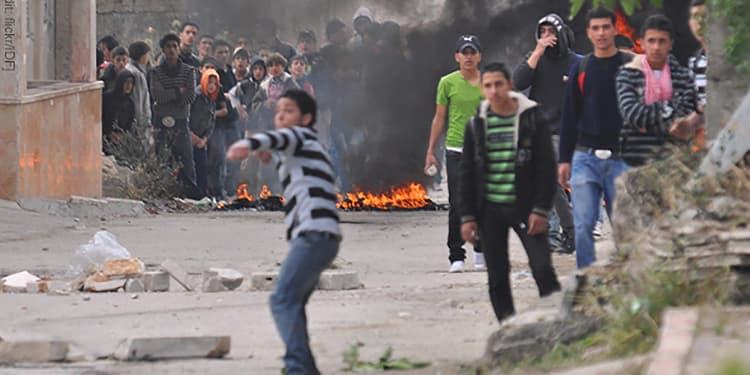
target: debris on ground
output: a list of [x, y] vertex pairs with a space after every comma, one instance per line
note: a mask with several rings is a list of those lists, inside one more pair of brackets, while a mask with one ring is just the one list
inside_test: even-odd
[[32, 274], [27, 271], [23, 271], [5, 277], [0, 280], [0, 290], [4, 292], [26, 292], [27, 286], [29, 283], [33, 283], [37, 282], [41, 280], [40, 278]]
[[393, 359], [393, 351], [392, 347], [388, 347], [378, 360], [377, 362], [367, 362], [360, 360], [359, 348], [365, 345], [360, 342], [351, 345], [349, 349], [342, 354], [344, 363], [346, 366], [345, 371], [350, 371], [358, 373], [386, 371], [391, 370], [411, 370], [425, 368], [431, 365], [431, 362], [418, 361], [414, 361], [407, 358]]

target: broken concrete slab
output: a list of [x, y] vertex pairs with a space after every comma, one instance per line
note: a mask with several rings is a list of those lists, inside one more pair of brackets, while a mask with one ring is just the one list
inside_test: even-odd
[[103, 274], [110, 278], [123, 277], [134, 277], [143, 273], [145, 266], [141, 260], [137, 258], [131, 258], [127, 259], [109, 259], [104, 262]]
[[317, 288], [323, 290], [347, 290], [362, 288], [357, 271], [337, 270], [327, 270], [322, 273]]
[[27, 292], [27, 287], [29, 283], [35, 283], [41, 280], [40, 278], [32, 274], [27, 271], [24, 271], [9, 275], [1, 279], [0, 280], [0, 291], [6, 292], [17, 293], [23, 293]]
[[161, 267], [174, 278], [177, 283], [181, 285], [185, 290], [189, 291], [193, 291], [195, 289], [188, 283], [188, 275], [186, 271], [180, 266], [172, 260], [167, 260], [161, 264]]
[[263, 290], [265, 291], [272, 290], [275, 288], [278, 276], [278, 272], [256, 272], [251, 275], [251, 280], [252, 288], [256, 290]]
[[145, 290], [149, 292], [165, 292], [169, 291], [170, 285], [170, 274], [166, 272], [162, 271], [145, 271], [142, 276], [141, 279], [143, 283]]
[[197, 336], [195, 337], [165, 337], [143, 338], [131, 338], [123, 341], [113, 355], [116, 359], [129, 361], [150, 360], [184, 359], [189, 358], [222, 358], [228, 354], [231, 348], [231, 336]]
[[206, 277], [204, 273], [204, 277], [201, 290], [206, 293], [213, 293], [218, 292], [229, 291], [224, 285], [220, 277], [215, 275]]
[[[208, 271], [216, 274], [215, 276], [219, 278], [226, 289], [233, 290], [237, 288], [242, 284], [244, 280], [244, 276], [239, 272], [235, 270], [226, 268], [215, 268], [211, 267]], [[206, 276], [204, 272], [204, 279]]]
[[[358, 289], [363, 287], [356, 271], [338, 270], [326, 270], [321, 275], [317, 288], [321, 290], [345, 290]], [[278, 276], [278, 272], [256, 272], [251, 275], [252, 288], [256, 290], [272, 290], [275, 288]]]
[[88, 292], [113, 292], [118, 291], [123, 288], [128, 280], [113, 280], [101, 282], [91, 281], [88, 278], [84, 286], [84, 290]]
[[90, 218], [111, 217], [137, 217], [146, 213], [144, 202], [124, 199], [110, 198], [102, 199], [74, 196], [67, 200], [59, 200], [39, 198], [21, 198], [17, 199], [18, 205], [25, 210], [49, 215], [65, 217]]
[[0, 362], [5, 363], [15, 363], [32, 362], [36, 363], [49, 362], [60, 362], [65, 360], [69, 350], [69, 344], [63, 341], [47, 340], [32, 340], [4, 341], [0, 340]]
[[128, 279], [126, 282], [125, 287], [125, 291], [129, 293], [138, 293], [145, 292], [145, 288], [142, 281], [139, 279]]

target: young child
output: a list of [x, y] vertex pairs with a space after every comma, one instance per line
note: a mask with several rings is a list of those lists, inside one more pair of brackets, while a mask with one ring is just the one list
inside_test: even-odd
[[278, 99], [274, 122], [277, 129], [256, 134], [231, 146], [227, 154], [228, 159], [237, 161], [245, 159], [252, 155], [267, 163], [274, 157], [278, 159], [277, 165], [278, 175], [284, 190], [287, 236], [289, 243], [289, 253], [280, 270], [276, 288], [270, 299], [272, 313], [279, 333], [286, 346], [285, 362], [287, 374], [319, 374], [309, 344], [305, 306], [317, 284], [321, 273], [331, 264], [337, 254], [341, 238], [334, 185], [335, 177], [328, 155], [320, 143], [313, 127], [316, 119], [317, 106], [315, 100], [306, 92], [299, 90], [289, 90]]
[[308, 66], [307, 59], [301, 55], [297, 55], [291, 59], [290, 66], [290, 72], [292, 76], [292, 81], [294, 85], [297, 89], [303, 90], [309, 94], [314, 97], [315, 93], [313, 86], [307, 76], [307, 70]]
[[478, 114], [471, 118], [465, 128], [462, 159], [460, 163], [459, 200], [459, 212], [461, 216], [461, 235], [464, 240], [475, 244], [479, 238], [483, 242], [491, 302], [498, 321], [502, 321], [515, 313], [509, 280], [510, 268], [508, 249], [508, 232], [511, 227], [519, 237], [529, 258], [530, 267], [542, 298], [561, 289], [552, 264], [547, 233], [547, 216], [552, 206], [555, 189], [556, 168], [549, 127], [540, 125], [539, 105], [519, 93], [513, 92], [509, 70], [502, 63], [490, 63], [482, 69], [480, 79], [481, 89], [486, 100], [480, 103]]

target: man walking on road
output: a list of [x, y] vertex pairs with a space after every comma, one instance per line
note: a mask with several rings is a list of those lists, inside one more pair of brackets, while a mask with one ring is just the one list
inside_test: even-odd
[[[512, 76], [515, 90], [522, 91], [530, 88], [529, 99], [541, 103], [537, 124], [548, 127], [552, 137], [552, 141], [556, 156], [559, 152], [559, 138], [562, 102], [562, 98], [570, 67], [580, 60], [580, 56], [570, 49], [570, 30], [559, 15], [552, 13], [543, 17], [538, 21], [536, 33], [537, 44], [535, 49], [527, 54], [523, 60], [514, 70]], [[574, 226], [569, 201], [565, 190], [555, 182], [558, 187], [555, 197], [553, 210], [550, 217], [549, 236], [551, 243], [558, 252], [571, 253], [575, 252], [574, 241]]]
[[[454, 58], [459, 65], [460, 69], [442, 77], [439, 83], [437, 91], [436, 110], [432, 124], [424, 169], [426, 173], [437, 168], [438, 162], [435, 156], [436, 144], [442, 133], [447, 119], [448, 127], [446, 138], [446, 167], [448, 178], [449, 210], [449, 231], [447, 245], [450, 251], [449, 258], [451, 264], [449, 272], [463, 272], [465, 257], [464, 243], [460, 234], [461, 220], [458, 211], [458, 198], [459, 166], [463, 149], [464, 129], [468, 121], [476, 111], [482, 98], [482, 94], [479, 86], [480, 74], [478, 66], [482, 57], [480, 40], [475, 35], [463, 35], [457, 40]], [[474, 266], [479, 269], [484, 269], [484, 258], [479, 247], [475, 246]]]
[[606, 203], [607, 212], [611, 218], [615, 195], [614, 180], [628, 168], [621, 156], [620, 133], [623, 122], [619, 110], [615, 85], [615, 76], [620, 67], [631, 60], [632, 56], [617, 50], [614, 39], [617, 32], [615, 26], [616, 14], [604, 8], [591, 9], [587, 16], [587, 35], [594, 47], [594, 52], [573, 65], [568, 74], [569, 79], [565, 89], [561, 131], [558, 179], [563, 187], [572, 187], [572, 196], [577, 266], [584, 269], [596, 261], [594, 245], [593, 231], [603, 196]]

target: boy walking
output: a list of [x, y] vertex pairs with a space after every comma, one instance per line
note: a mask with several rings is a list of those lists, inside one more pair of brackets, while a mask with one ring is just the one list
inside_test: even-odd
[[522, 242], [528, 256], [531, 270], [538, 287], [540, 296], [544, 297], [560, 289], [551, 260], [547, 231], [547, 217], [552, 207], [556, 188], [556, 164], [548, 126], [544, 126], [538, 104], [519, 93], [513, 92], [508, 69], [501, 63], [490, 63], [481, 71], [481, 90], [486, 99], [480, 104], [479, 111], [466, 125], [463, 144], [464, 153], [460, 163], [459, 208], [461, 219], [461, 235], [464, 240], [475, 244], [481, 237], [487, 269], [490, 298], [496, 316], [499, 322], [515, 313], [510, 282], [510, 265], [508, 251], [508, 230], [512, 227]]
[[318, 282], [320, 275], [332, 262], [337, 255], [341, 237], [334, 184], [335, 177], [331, 163], [313, 128], [316, 119], [317, 105], [310, 95], [300, 90], [289, 90], [278, 99], [274, 121], [276, 129], [260, 133], [232, 145], [227, 154], [228, 159], [237, 161], [245, 159], [252, 155], [267, 163], [273, 159], [277, 160], [278, 175], [284, 190], [287, 235], [290, 251], [280, 270], [277, 286], [270, 299], [272, 313], [278, 330], [286, 346], [284, 358], [287, 374], [319, 374], [309, 344], [305, 307]]

